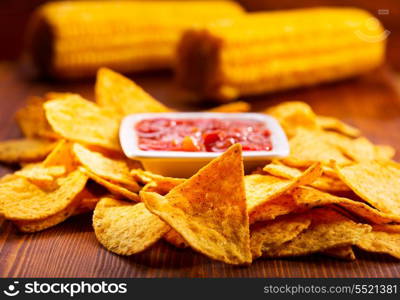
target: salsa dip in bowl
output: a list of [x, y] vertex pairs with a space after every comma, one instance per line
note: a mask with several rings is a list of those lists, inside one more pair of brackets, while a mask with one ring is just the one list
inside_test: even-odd
[[141, 162], [146, 170], [165, 176], [178, 177], [189, 177], [214, 158], [218, 156], [232, 145], [239, 142], [242, 146], [245, 170], [250, 170], [274, 158], [286, 157], [289, 153], [289, 147], [287, 137], [279, 124], [273, 117], [258, 113], [221, 113], [199, 112], [172, 112], [170, 113], [147, 113], [128, 115], [122, 121], [120, 129], [120, 143], [126, 156]]

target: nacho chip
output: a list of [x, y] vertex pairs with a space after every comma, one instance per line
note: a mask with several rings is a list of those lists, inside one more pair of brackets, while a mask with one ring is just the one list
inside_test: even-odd
[[75, 169], [76, 167], [76, 163], [75, 163], [71, 148], [72, 144], [70, 143], [65, 140], [60, 140], [51, 152], [41, 164], [44, 167], [60, 166], [64, 166], [66, 170], [68, 173]]
[[339, 149], [344, 155], [352, 160], [361, 162], [368, 160], [374, 160], [376, 157], [376, 148], [369, 140], [364, 137], [360, 137], [356, 139], [351, 139], [342, 135], [336, 133], [330, 132], [331, 133], [326, 133], [322, 136], [326, 141]]
[[311, 220], [311, 224], [309, 228], [304, 231], [291, 241], [276, 248], [270, 248], [268, 252], [263, 252], [262, 256], [269, 257], [282, 257], [308, 255], [316, 252], [320, 252], [331, 248], [347, 246], [355, 244], [364, 234], [368, 233], [371, 229], [370, 225], [356, 223], [335, 211], [327, 208], [319, 208], [307, 213]]
[[166, 194], [172, 189], [176, 186], [184, 182], [186, 179], [182, 178], [166, 177], [146, 171], [139, 169], [131, 169], [131, 175], [138, 181], [146, 185], [143, 189], [150, 192], [156, 192], [162, 195]]
[[335, 204], [341, 207], [352, 214], [362, 218], [366, 220], [371, 223], [380, 224], [395, 222], [400, 222], [400, 216], [395, 215], [382, 212], [364, 203], [359, 201], [355, 201], [344, 197], [339, 197], [326, 193], [307, 187], [298, 187], [293, 190], [292, 195], [296, 204], [300, 207], [306, 208], [310, 208], [318, 206], [323, 206], [328, 205]]
[[99, 198], [86, 198], [81, 200], [73, 213], [73, 215], [85, 214], [86, 213], [94, 211], [94, 210], [96, 206], [99, 201]]
[[31, 97], [27, 99], [27, 103], [25, 106], [18, 110], [15, 116], [17, 122], [21, 130], [25, 137], [32, 138], [41, 138], [54, 139], [59, 137], [52, 129], [46, 118], [43, 105], [47, 100], [37, 97]]
[[336, 247], [325, 250], [321, 252], [322, 254], [336, 258], [342, 259], [343, 260], [352, 261], [356, 259], [355, 253], [354, 252], [352, 246], [343, 246], [341, 247]]
[[55, 147], [54, 141], [25, 138], [26, 139], [17, 139], [4, 141], [0, 142], [0, 161], [3, 162], [8, 163], [29, 162], [33, 162], [43, 160], [50, 151]]
[[115, 195], [120, 196], [122, 196], [128, 199], [136, 202], [140, 201], [139, 195], [136, 193], [131, 191], [125, 187], [120, 185], [118, 185], [101, 177], [86, 169], [80, 166], [79, 170], [91, 179], [95, 181], [97, 183], [103, 186], [110, 192]]
[[[321, 177], [317, 178], [311, 183], [309, 185], [321, 190], [332, 192], [337, 192], [348, 191], [351, 189], [339, 179], [326, 176], [322, 175]], [[295, 168], [279, 164], [272, 163], [265, 166], [262, 170], [272, 175], [277, 176], [288, 179], [293, 179], [301, 176], [302, 172], [300, 169]]]
[[337, 132], [350, 137], [359, 137], [361, 133], [359, 129], [356, 128], [345, 123], [338, 119], [333, 117], [323, 116], [320, 115], [316, 117], [317, 124], [321, 129], [335, 131]]
[[55, 179], [66, 174], [66, 168], [63, 166], [56, 166], [44, 167], [40, 164], [33, 165], [29, 165], [25, 167], [19, 171], [13, 173], [18, 176], [23, 177], [34, 183], [38, 185], [42, 185], [46, 186], [53, 183]]
[[271, 249], [277, 248], [283, 244], [292, 240], [302, 232], [309, 227], [311, 223], [311, 219], [303, 215], [291, 215], [269, 222], [261, 222], [254, 225], [251, 229], [251, 237], [250, 242], [253, 259], [262, 256], [262, 252], [267, 252]]
[[358, 196], [371, 205], [385, 213], [400, 215], [400, 168], [398, 164], [390, 162], [378, 161], [367, 161], [348, 166], [336, 166], [339, 176]]
[[300, 177], [289, 180], [267, 175], [254, 174], [245, 176], [245, 185], [247, 206], [250, 216], [253, 213], [263, 205], [267, 203], [271, 200], [280, 196], [297, 186], [301, 185], [305, 185], [313, 181], [322, 174], [321, 164], [317, 163], [308, 168]]
[[388, 160], [392, 159], [395, 155], [396, 151], [393, 147], [386, 145], [375, 145], [375, 156], [376, 160]]
[[110, 251], [122, 255], [132, 255], [144, 251], [158, 241], [164, 234], [170, 230], [170, 227], [157, 216], [149, 212], [143, 203], [135, 204], [111, 198], [102, 198], [97, 205], [94, 211], [93, 218], [93, 227], [98, 241], [106, 248]]
[[84, 99], [77, 95], [72, 95], [46, 102], [44, 106], [47, 119], [55, 132], [66, 139], [90, 145], [100, 146], [106, 149], [120, 151], [118, 136], [119, 122], [117, 118], [113, 118], [110, 113], [91, 102]]
[[172, 229], [171, 229], [163, 236], [164, 240], [176, 247], [179, 248], [185, 248], [189, 247], [189, 245], [185, 240], [176, 230]]
[[24, 232], [36, 232], [44, 230], [59, 224], [66, 220], [68, 218], [73, 215], [79, 205], [80, 201], [77, 196], [74, 201], [62, 210], [51, 216], [47, 218], [39, 220], [27, 221], [15, 221], [13, 222], [17, 227], [19, 231]]
[[147, 207], [154, 213], [158, 215], [180, 234], [192, 248], [214, 259], [231, 264], [247, 264], [251, 262], [251, 256], [249, 242], [249, 227], [243, 180], [243, 164], [241, 154], [241, 146], [237, 144], [231, 147], [223, 154], [209, 163], [188, 180], [174, 188], [164, 197], [155, 193], [142, 192], [141, 196]]
[[100, 153], [92, 151], [83, 146], [79, 144], [73, 144], [73, 152], [75, 156], [82, 166], [86, 168], [91, 172], [102, 178], [112, 182], [116, 184], [120, 184], [132, 191], [136, 192], [140, 190], [138, 183], [134, 180], [130, 173], [127, 163], [123, 160], [111, 159], [105, 156]]
[[314, 130], [318, 129], [317, 122], [315, 114], [309, 105], [303, 102], [297, 101], [288, 101], [272, 107], [264, 112], [276, 118], [279, 122], [288, 136], [291, 137], [295, 135], [298, 128], [302, 128], [310, 130]]
[[105, 107], [113, 111], [116, 115], [123, 116], [136, 113], [157, 112], [167, 112], [171, 110], [159, 102], [132, 81], [118, 73], [106, 68], [100, 68], [97, 74], [97, 78], [95, 87], [96, 101], [100, 106]]
[[286, 165], [297, 167], [305, 167], [310, 165], [315, 162], [320, 162], [325, 165], [329, 165], [331, 161], [335, 161], [339, 164], [347, 164], [351, 162], [348, 158], [346, 158], [338, 147], [329, 143], [324, 139], [325, 135], [323, 132], [298, 129], [296, 135], [289, 141], [290, 147], [290, 155], [282, 160]]
[[356, 243], [357, 247], [369, 252], [381, 253], [390, 255], [400, 260], [400, 234], [399, 227], [392, 229], [390, 225], [386, 225], [385, 227], [379, 226], [373, 226], [372, 231], [362, 236]]
[[77, 170], [72, 172], [65, 177], [61, 177], [56, 180], [57, 188], [53, 190], [44, 190], [22, 177], [14, 175], [9, 179], [0, 183], [0, 205], [3, 209], [4, 214], [7, 219], [18, 221], [31, 221], [43, 219], [55, 215], [70, 205], [78, 194], [82, 191], [86, 183], [87, 178], [84, 174]]
[[207, 112], [212, 112], [229, 113], [233, 113], [248, 112], [251, 110], [251, 106], [249, 103], [242, 101], [236, 101], [238, 102], [234, 102], [226, 104], [221, 105], [207, 110]]
[[282, 195], [267, 202], [263, 205], [252, 212], [250, 216], [250, 224], [254, 224], [255, 222], [262, 221], [268, 221], [273, 220], [278, 217], [284, 215], [294, 212], [298, 211], [299, 207], [291, 194], [287, 193]]

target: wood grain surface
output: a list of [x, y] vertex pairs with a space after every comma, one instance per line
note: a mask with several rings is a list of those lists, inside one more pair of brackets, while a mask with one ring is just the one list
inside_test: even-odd
[[[151, 249], [139, 255], [128, 257], [117, 256], [107, 251], [97, 242], [91, 226], [91, 215], [87, 214], [72, 218], [53, 228], [34, 234], [20, 234], [11, 223], [5, 223], [0, 230], [0, 277], [7, 277], [400, 277], [400, 262], [387, 256], [357, 252], [358, 260], [354, 262], [345, 262], [320, 255], [290, 259], [268, 260], [258, 259], [250, 267], [234, 267], [213, 261], [190, 250], [179, 250], [161, 241]], [[366, 136], [375, 142], [391, 144], [400, 152], [400, 78], [387, 66], [362, 77], [338, 83], [245, 99], [252, 102], [255, 112], [284, 100], [301, 100], [310, 103], [317, 113], [338, 117], [362, 129]], [[0, 64], [0, 140], [18, 137], [20, 133], [13, 119], [14, 112], [24, 103], [27, 96], [40, 95], [49, 91], [63, 91], [78, 92], [89, 99], [93, 99], [93, 81], [81, 83], [63, 83], [29, 80], [14, 64]], [[154, 96], [174, 108], [184, 110], [196, 110], [210, 107], [209, 103], [198, 104], [183, 102], [183, 96], [174, 89], [173, 80], [169, 73], [155, 73], [132, 77]], [[13, 168], [1, 166], [0, 175], [10, 172]], [[400, 158], [398, 153], [396, 159]]]

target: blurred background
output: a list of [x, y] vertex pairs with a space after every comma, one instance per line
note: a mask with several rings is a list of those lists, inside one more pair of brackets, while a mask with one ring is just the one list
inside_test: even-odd
[[[280, 0], [237, 0], [245, 9], [250, 11], [265, 10], [273, 10], [326, 5], [339, 6], [354, 6], [366, 9], [379, 18], [386, 28], [390, 33], [388, 44], [387, 55], [388, 61], [396, 70], [400, 70], [400, 1], [396, 0], [383, 0], [377, 1], [363, 0]], [[0, 61], [10, 61], [18, 59], [22, 51], [24, 31], [31, 13], [35, 8], [41, 4], [50, 1], [40, 0], [0, 0], [0, 39], [1, 43], [0, 52]]]

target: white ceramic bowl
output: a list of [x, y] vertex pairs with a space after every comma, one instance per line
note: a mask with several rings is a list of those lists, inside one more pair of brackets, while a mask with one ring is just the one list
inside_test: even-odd
[[147, 113], [128, 115], [122, 120], [119, 133], [121, 146], [126, 156], [141, 162], [146, 170], [162, 175], [166, 176], [187, 178], [196, 173], [199, 169], [221, 153], [217, 152], [195, 152], [173, 151], [146, 151], [138, 149], [137, 140], [137, 136], [135, 128], [137, 122], [146, 119], [160, 118], [183, 119], [200, 119], [204, 118], [227, 119], [244, 119], [260, 121], [264, 123], [271, 133], [272, 151], [244, 151], [243, 156], [244, 164], [246, 172], [255, 168], [255, 167], [264, 165], [273, 158], [286, 157], [289, 153], [289, 147], [287, 137], [278, 122], [272, 117], [264, 114], [256, 113], [219, 113], [197, 112], [172, 112], [170, 113]]

